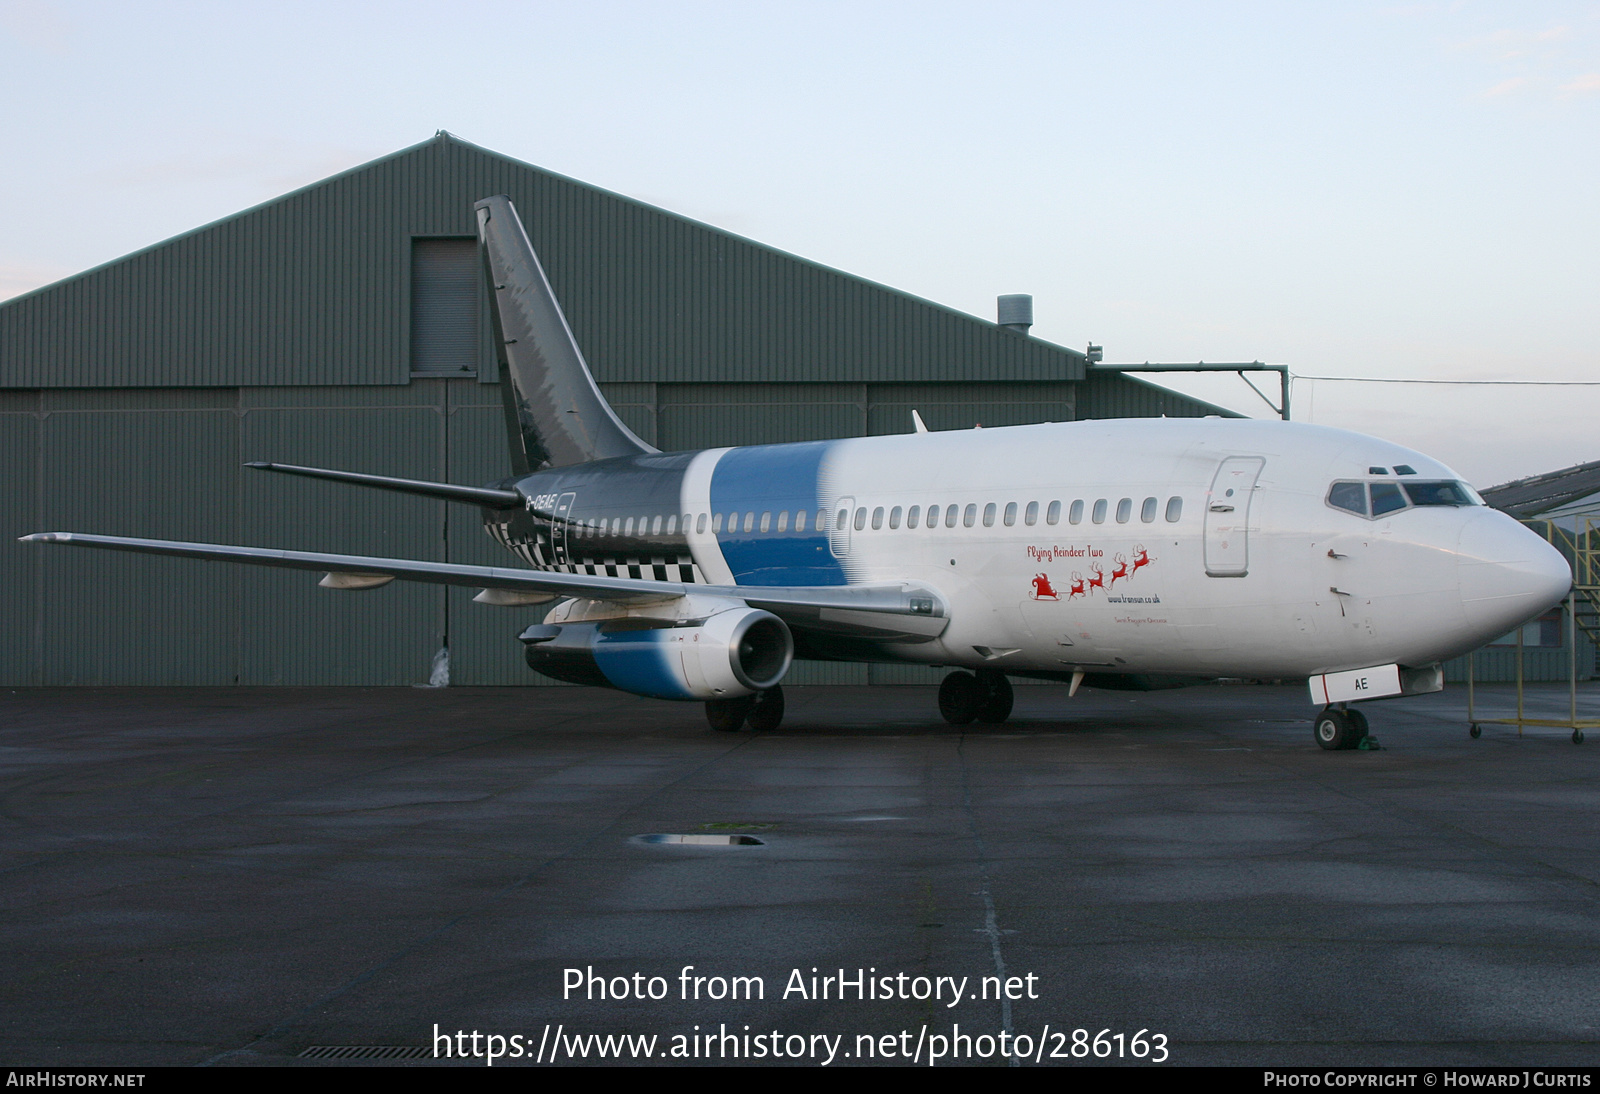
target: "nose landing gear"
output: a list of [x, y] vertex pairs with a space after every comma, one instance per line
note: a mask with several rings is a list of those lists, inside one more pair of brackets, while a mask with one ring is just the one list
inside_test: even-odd
[[1318, 715], [1314, 722], [1314, 736], [1319, 746], [1325, 750], [1343, 750], [1376, 747], [1376, 739], [1369, 735], [1367, 718], [1358, 709], [1329, 706]]

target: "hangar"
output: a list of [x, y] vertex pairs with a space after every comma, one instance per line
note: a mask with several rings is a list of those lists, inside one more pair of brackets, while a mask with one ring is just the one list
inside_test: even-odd
[[[57, 529], [494, 564], [506, 561], [470, 511], [443, 503], [245, 471], [246, 461], [269, 460], [475, 484], [507, 473], [499, 392], [475, 250], [472, 201], [499, 192], [514, 198], [605, 395], [637, 434], [664, 450], [905, 432], [915, 407], [934, 430], [1128, 416], [1233, 414], [1128, 376], [1092, 371], [1084, 354], [1030, 337], [1025, 325], [987, 322], [438, 133], [430, 140], [0, 305], [0, 521], [1, 682], [10, 685], [409, 685], [430, 679], [448, 650], [448, 681], [468, 685], [537, 685], [513, 639], [528, 615], [471, 603], [469, 590], [403, 585], [362, 593], [323, 591], [302, 574], [165, 559], [34, 550], [13, 541], [26, 532]], [[790, 683], [935, 683], [938, 673], [922, 667], [798, 663]]]

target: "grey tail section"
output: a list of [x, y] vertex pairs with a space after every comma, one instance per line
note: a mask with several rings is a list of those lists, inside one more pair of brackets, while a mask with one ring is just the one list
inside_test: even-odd
[[489, 291], [513, 469], [516, 474], [616, 457], [656, 452], [623, 424], [599, 391], [510, 199], [502, 195], [476, 201], [475, 213]]

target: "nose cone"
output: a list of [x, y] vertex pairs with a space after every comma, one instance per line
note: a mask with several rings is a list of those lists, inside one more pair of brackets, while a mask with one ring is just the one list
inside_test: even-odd
[[1572, 585], [1572, 571], [1565, 557], [1546, 541], [1503, 513], [1485, 508], [1473, 508], [1460, 531], [1457, 548], [1459, 585], [1466, 619], [1479, 644], [1499, 636], [1563, 600]]

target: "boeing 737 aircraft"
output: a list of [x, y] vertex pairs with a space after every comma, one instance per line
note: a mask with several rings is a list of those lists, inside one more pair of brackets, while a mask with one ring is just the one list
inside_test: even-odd
[[621, 422], [596, 387], [510, 199], [494, 196], [475, 205], [498, 348], [513, 474], [493, 486], [469, 487], [263, 462], [258, 468], [428, 496], [481, 507], [487, 531], [521, 562], [505, 568], [54, 532], [27, 540], [324, 571], [323, 586], [366, 590], [397, 579], [478, 587], [487, 605], [555, 604], [520, 635], [530, 667], [551, 677], [665, 699], [702, 701], [716, 730], [775, 729], [784, 714], [781, 684], [793, 658], [914, 663], [952, 668], [939, 690], [940, 713], [953, 724], [1005, 722], [1012, 709], [1011, 676], [1136, 688], [1219, 677], [1306, 678], [1318, 706], [1313, 735], [1325, 750], [1356, 747], [1367, 722], [1352, 702], [1442, 689], [1441, 662], [1472, 650], [1559, 602], [1572, 580], [1563, 556], [1508, 516], [1492, 510], [1449, 467], [1402, 447], [1355, 433], [1289, 422], [1209, 419], [1110, 420], [937, 432], [830, 441], [667, 453], [649, 447]]

